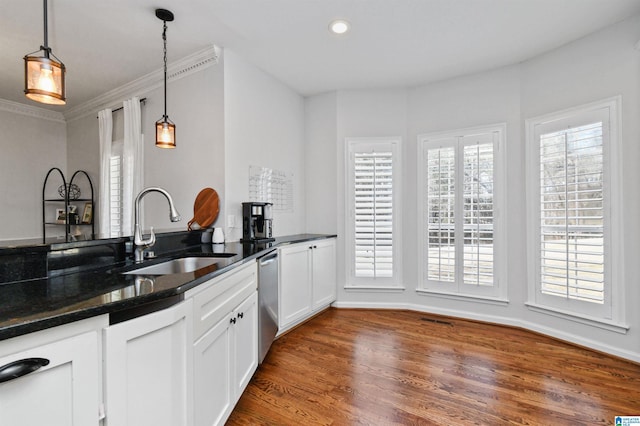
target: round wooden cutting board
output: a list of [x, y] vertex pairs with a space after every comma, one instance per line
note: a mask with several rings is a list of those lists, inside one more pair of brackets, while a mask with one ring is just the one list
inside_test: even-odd
[[188, 222], [188, 230], [192, 230], [192, 224], [197, 223], [202, 228], [206, 228], [212, 225], [217, 218], [219, 213], [219, 197], [216, 191], [211, 188], [205, 188], [198, 193], [194, 205], [194, 218]]

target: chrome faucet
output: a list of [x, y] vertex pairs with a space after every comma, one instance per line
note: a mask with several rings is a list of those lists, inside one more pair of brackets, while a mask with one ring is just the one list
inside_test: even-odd
[[158, 187], [150, 187], [142, 190], [137, 196], [135, 200], [135, 205], [134, 216], [135, 224], [134, 231], [135, 261], [140, 263], [144, 258], [144, 249], [148, 248], [154, 245], [156, 241], [155, 232], [154, 234], [153, 227], [150, 228], [150, 236], [147, 240], [143, 239], [142, 231], [140, 223], [140, 204], [143, 197], [150, 192], [158, 192], [162, 194], [166, 197], [169, 204], [170, 212], [170, 220], [173, 222], [181, 221], [181, 217], [175, 208], [171, 195], [165, 190]]

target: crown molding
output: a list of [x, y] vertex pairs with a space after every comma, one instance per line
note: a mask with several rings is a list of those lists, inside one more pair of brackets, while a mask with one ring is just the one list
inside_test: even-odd
[[0, 99], [0, 111], [6, 111], [11, 113], [23, 115], [39, 119], [42, 119], [60, 123], [65, 123], [65, 116], [60, 112], [50, 110], [38, 107], [2, 99]]
[[[103, 94], [93, 99], [68, 110], [64, 114], [64, 118], [68, 122], [90, 115], [95, 115], [100, 109], [115, 106], [124, 100], [133, 96], [144, 97], [145, 93], [149, 92], [163, 85], [164, 81], [164, 69], [159, 69], [117, 88]], [[167, 78], [168, 82], [178, 80], [196, 72], [203, 70], [218, 63], [218, 60], [221, 50], [218, 46], [213, 45], [209, 47], [184, 58], [167, 66]]]

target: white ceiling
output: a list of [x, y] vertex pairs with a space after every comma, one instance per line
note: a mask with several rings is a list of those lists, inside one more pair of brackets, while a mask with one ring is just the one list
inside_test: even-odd
[[[78, 105], [162, 67], [162, 22], [155, 17], [154, 10], [159, 7], [170, 9], [175, 15], [175, 21], [168, 23], [168, 55], [170, 63], [215, 44], [235, 51], [303, 95], [308, 95], [339, 89], [411, 86], [519, 62], [562, 45], [640, 12], [640, 0], [134, 0], [49, 0], [49, 45], [67, 67], [67, 106], [46, 108], [62, 111]], [[23, 55], [37, 50], [43, 41], [42, 0], [0, 0], [0, 98], [42, 107], [23, 96]], [[351, 22], [351, 32], [341, 37], [328, 33], [328, 22], [336, 17]]]

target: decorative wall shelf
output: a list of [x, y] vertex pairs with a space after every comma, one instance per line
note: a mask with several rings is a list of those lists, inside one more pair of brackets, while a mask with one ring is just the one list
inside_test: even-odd
[[[94, 206], [94, 191], [91, 179], [85, 171], [81, 170], [75, 171], [68, 183], [63, 173], [59, 168], [53, 167], [48, 172], [44, 180], [42, 192], [42, 227], [43, 243], [47, 243], [47, 228], [55, 226], [64, 226], [65, 242], [73, 241], [75, 237], [72, 233], [72, 227], [81, 226], [86, 227], [90, 226], [91, 230], [90, 239], [95, 239]], [[59, 174], [62, 185], [57, 189], [62, 198], [55, 198], [47, 197], [46, 193], [47, 185], [51, 176], [55, 171]], [[78, 176], [86, 178], [90, 189], [90, 197], [81, 197], [80, 193], [73, 197], [71, 188], [75, 187], [74, 182]], [[63, 215], [48, 220], [46, 215], [47, 205], [53, 203], [59, 203], [62, 207]], [[77, 211], [73, 212], [69, 209], [72, 203], [84, 203], [84, 207], [82, 211]]]

